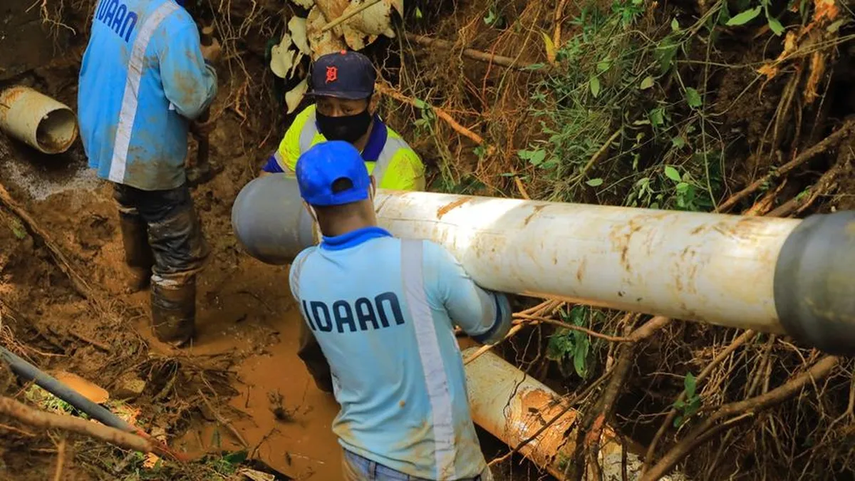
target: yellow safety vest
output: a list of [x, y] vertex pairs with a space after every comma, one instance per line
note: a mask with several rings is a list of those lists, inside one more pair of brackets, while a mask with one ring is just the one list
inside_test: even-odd
[[[375, 177], [378, 188], [398, 190], [410, 190], [419, 191], [425, 189], [424, 167], [419, 157], [395, 131], [386, 126], [387, 136], [385, 144], [376, 161], [365, 161], [366, 168]], [[315, 105], [310, 105], [299, 114], [286, 132], [274, 156], [282, 169], [294, 173], [299, 156], [315, 144], [326, 141], [325, 137], [318, 131], [315, 119]]]

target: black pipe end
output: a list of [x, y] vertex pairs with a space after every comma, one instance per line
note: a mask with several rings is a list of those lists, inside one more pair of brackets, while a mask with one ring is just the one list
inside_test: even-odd
[[774, 278], [774, 292], [775, 306], [781, 323], [787, 333], [796, 339], [833, 355], [855, 355], [855, 211], [842, 211], [830, 214], [819, 214], [808, 217], [799, 224], [786, 239], [776, 263]]

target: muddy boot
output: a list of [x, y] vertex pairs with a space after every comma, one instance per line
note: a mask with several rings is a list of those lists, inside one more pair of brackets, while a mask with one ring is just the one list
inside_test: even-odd
[[119, 217], [126, 262], [128, 269], [128, 277], [126, 281], [126, 287], [130, 293], [137, 292], [143, 289], [149, 285], [154, 261], [153, 254], [148, 239], [147, 227], [144, 221], [137, 215], [130, 215], [120, 212]]
[[175, 285], [164, 285], [158, 282], [153, 282], [151, 291], [152, 331], [159, 341], [170, 344], [174, 347], [182, 347], [195, 335], [195, 305], [196, 289], [195, 280], [183, 284]]

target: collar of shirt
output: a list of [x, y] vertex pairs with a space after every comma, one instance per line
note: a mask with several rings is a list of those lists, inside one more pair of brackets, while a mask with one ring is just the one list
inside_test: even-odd
[[359, 245], [371, 239], [383, 237], [392, 237], [391, 233], [380, 227], [372, 226], [359, 229], [337, 236], [331, 237], [323, 236], [320, 247], [326, 250], [342, 250]]
[[386, 126], [381, 119], [378, 114], [374, 113], [374, 123], [366, 145], [361, 154], [364, 161], [369, 162], [373, 162], [377, 161], [386, 143], [388, 134]]

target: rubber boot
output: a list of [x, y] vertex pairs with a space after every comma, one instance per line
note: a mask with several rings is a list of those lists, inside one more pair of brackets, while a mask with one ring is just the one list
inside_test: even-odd
[[173, 285], [166, 285], [153, 281], [151, 292], [152, 330], [158, 340], [176, 347], [182, 347], [191, 340], [195, 333], [195, 304], [196, 290], [195, 279], [185, 283]]
[[154, 263], [154, 257], [148, 239], [147, 227], [145, 223], [139, 216], [120, 213], [120, 224], [126, 262], [128, 269], [127, 289], [131, 293], [142, 290], [149, 285]]

